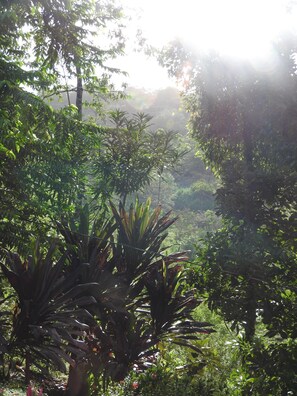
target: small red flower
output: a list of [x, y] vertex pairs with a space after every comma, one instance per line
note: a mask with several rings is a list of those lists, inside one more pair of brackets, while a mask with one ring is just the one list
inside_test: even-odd
[[135, 380], [132, 384], [132, 388], [135, 390], [138, 389], [139, 385], [140, 384], [136, 381]]

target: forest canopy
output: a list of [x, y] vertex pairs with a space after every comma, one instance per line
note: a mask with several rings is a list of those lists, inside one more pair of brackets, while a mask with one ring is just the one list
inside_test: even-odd
[[[297, 145], [296, 140], [297, 110], [296, 35], [282, 34], [273, 42], [272, 56], [257, 67], [247, 59], [235, 59], [216, 52], [198, 52], [177, 40], [157, 54], [159, 61], [172, 77], [180, 81], [181, 95], [186, 114], [180, 110], [175, 90], [169, 89], [151, 95], [151, 105], [135, 112], [126, 92], [114, 88], [111, 76], [122, 72], [108, 63], [124, 52], [126, 38], [123, 30], [125, 10], [114, 1], [76, 0], [16, 0], [0, 2], [0, 259], [0, 380], [8, 387], [19, 379], [32, 395], [33, 382], [44, 386], [49, 395], [59, 391], [72, 396], [106, 394], [132, 395], [177, 394], [181, 389], [189, 395], [291, 395], [297, 390], [297, 283], [296, 251], [297, 247]], [[131, 90], [135, 102], [144, 100], [144, 93]], [[200, 159], [194, 157], [195, 149]]]
[[[166, 230], [177, 220], [169, 213], [161, 213], [161, 207], [151, 208], [150, 201], [140, 202], [136, 199], [126, 210], [125, 205], [128, 195], [139, 191], [155, 177], [161, 177], [165, 168], [173, 169], [186, 151], [176, 145], [176, 134], [160, 127], [153, 131], [150, 124], [151, 116], [143, 113], [133, 114], [118, 110], [104, 114], [111, 121], [108, 127], [83, 117], [84, 91], [92, 96], [98, 114], [102, 115], [101, 103], [123, 95], [116, 93], [109, 79], [109, 74], [119, 72], [104, 63], [122, 51], [121, 10], [108, 1], [28, 1], [1, 2], [0, 77], [0, 119], [1, 125], [0, 150], [0, 251], [1, 263], [0, 284], [0, 352], [1, 380], [9, 387], [12, 378], [18, 377], [18, 369], [28, 394], [32, 393], [32, 382], [43, 383], [48, 391], [61, 385], [69, 396], [105, 392], [109, 381], [120, 382], [135, 368], [140, 372], [156, 363], [161, 349], [167, 343], [188, 348], [198, 353], [198, 334], [210, 334], [213, 330], [210, 323], [193, 317], [193, 312], [201, 303], [194, 290], [187, 288], [185, 283], [187, 252], [166, 252], [163, 243], [167, 235]], [[48, 98], [66, 93], [67, 101], [75, 91], [76, 105], [68, 103], [57, 111], [48, 103]], [[67, 381], [62, 377], [54, 380], [55, 373], [68, 373]], [[99, 35], [103, 41], [96, 44], [90, 38]], [[109, 37], [106, 48], [105, 34]]]
[[215, 53], [203, 56], [192, 52], [177, 42], [165, 50], [160, 59], [173, 75], [182, 75], [183, 64], [191, 65], [187, 71], [187, 85], [183, 95], [190, 114], [190, 127], [193, 137], [197, 140], [201, 154], [220, 180], [221, 185], [216, 192], [217, 211], [222, 217], [224, 227], [207, 239], [204, 248], [199, 251], [197, 261], [201, 264], [202, 276], [199, 282], [200, 289], [207, 293], [210, 308], [218, 311], [242, 336], [242, 341], [248, 343], [248, 349], [244, 349], [248, 376], [253, 379], [253, 386], [246, 385], [249, 390], [288, 394], [296, 389], [296, 373], [292, 366], [296, 358], [296, 225], [297, 152], [296, 137], [297, 107], [296, 36], [284, 34], [274, 42], [272, 58], [266, 60], [265, 67], [257, 68], [247, 61], [235, 61]]

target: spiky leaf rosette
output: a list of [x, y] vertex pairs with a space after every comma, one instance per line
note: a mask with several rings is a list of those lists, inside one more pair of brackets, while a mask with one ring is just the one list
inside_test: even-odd
[[37, 245], [34, 254], [23, 262], [17, 253], [9, 253], [6, 264], [1, 264], [2, 272], [16, 293], [16, 302], [13, 319], [10, 341], [7, 347], [10, 353], [16, 353], [24, 356], [44, 373], [48, 374], [48, 367], [51, 366], [61, 371], [66, 371], [65, 361], [71, 365], [75, 364], [74, 358], [82, 358], [85, 354], [87, 346], [81, 338], [89, 327], [86, 322], [93, 319], [85, 307], [95, 302], [94, 296], [85, 296], [85, 290], [96, 289], [97, 284], [93, 283], [78, 285], [74, 282], [80, 274], [76, 271], [71, 274], [64, 275], [64, 269], [66, 254], [54, 262], [53, 257], [57, 246], [53, 244], [49, 249], [46, 256], [43, 258]]

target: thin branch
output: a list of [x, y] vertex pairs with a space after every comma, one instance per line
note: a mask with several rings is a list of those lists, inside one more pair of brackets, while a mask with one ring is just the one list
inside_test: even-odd
[[76, 88], [68, 89], [70, 88], [56, 92], [51, 93], [43, 96], [42, 97], [43, 100], [50, 97], [64, 93], [72, 92], [76, 92]]

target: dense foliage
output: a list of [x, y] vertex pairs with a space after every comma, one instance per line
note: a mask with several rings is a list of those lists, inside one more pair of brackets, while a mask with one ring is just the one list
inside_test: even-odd
[[283, 35], [274, 44], [271, 57], [262, 67], [257, 69], [247, 62], [235, 62], [215, 54], [198, 57], [178, 42], [163, 54], [163, 63], [169, 67], [170, 72], [176, 75], [182, 72], [185, 64], [190, 65], [189, 80], [184, 96], [191, 115], [190, 123], [192, 133], [199, 143], [204, 159], [220, 178], [221, 186], [216, 192], [218, 211], [224, 221], [224, 227], [206, 241], [205, 248], [198, 252], [203, 273], [199, 281], [200, 288], [208, 293], [209, 307], [220, 312], [242, 336], [242, 349], [246, 374], [249, 379], [243, 386], [244, 392], [279, 394], [296, 391], [296, 331], [296, 194], [297, 178], [296, 112], [297, 90], [296, 65], [296, 38]]
[[[133, 366], [140, 370], [151, 364], [157, 359], [160, 341], [188, 347], [199, 353], [199, 349], [195, 344], [199, 333], [211, 333], [210, 324], [193, 319], [192, 312], [199, 304], [194, 292], [183, 287], [184, 277], [181, 263], [186, 259], [181, 253], [166, 255], [161, 254], [161, 245], [166, 235], [164, 231], [173, 223], [168, 214], [160, 217], [160, 207], [150, 213], [149, 203], [137, 204], [127, 212], [122, 206], [119, 211], [112, 205], [114, 220], [104, 224], [96, 222], [89, 237], [87, 207], [81, 214], [81, 220], [78, 228], [70, 227], [65, 224], [59, 224], [60, 231], [65, 238], [66, 246], [60, 244], [61, 253], [55, 256], [55, 245], [51, 246], [44, 258], [37, 245], [33, 255], [23, 262], [17, 254], [9, 254], [6, 265], [1, 265], [4, 279], [8, 281], [17, 294], [4, 297], [16, 301], [11, 320], [11, 311], [1, 310], [2, 331], [1, 335], [2, 374], [7, 380], [17, 359], [25, 359], [25, 371], [27, 384], [39, 372], [46, 378], [50, 377], [51, 366], [60, 371], [66, 371], [65, 361], [71, 365], [67, 391], [72, 395], [89, 394], [100, 391], [103, 379], [103, 386], [110, 380], [119, 381], [124, 379]], [[117, 228], [118, 236], [116, 244], [113, 235]], [[87, 378], [93, 385], [89, 388]]]
[[[79, 81], [83, 78], [83, 73], [87, 73], [89, 79], [93, 79], [96, 64], [102, 64], [105, 58], [116, 53], [116, 48], [104, 51], [88, 42], [90, 35], [82, 24], [104, 25], [106, 20], [118, 18], [113, 8], [96, 8], [95, 2], [76, 2], [18, 1], [8, 2], [1, 2], [1, 20], [0, 61], [1, 83], [0, 97], [1, 107], [1, 139], [0, 143], [1, 179], [1, 247], [10, 247], [18, 245], [19, 250], [24, 251], [33, 235], [44, 238], [49, 230], [49, 223], [56, 216], [69, 211], [73, 211], [83, 192], [86, 173], [85, 166], [91, 147], [98, 147], [101, 128], [80, 122], [81, 105], [56, 113], [40, 98], [44, 93], [64, 89], [61, 79], [66, 69], [70, 78], [73, 74]], [[79, 87], [80, 81], [76, 86], [77, 98], [82, 95]]]
[[[53, 221], [68, 213], [75, 213], [77, 207], [100, 196], [101, 204], [95, 203], [95, 208], [106, 206], [106, 200], [115, 193], [125, 198], [127, 193], [135, 191], [150, 181], [152, 171], [176, 162], [181, 153], [171, 145], [172, 138], [168, 132], [161, 130], [154, 134], [149, 130], [148, 117], [144, 114], [131, 117], [122, 112], [112, 116], [114, 128], [101, 127], [90, 122], [82, 122], [82, 89], [91, 92], [94, 101], [99, 94], [101, 100], [114, 92], [102, 70], [105, 61], [117, 54], [123, 43], [121, 35], [117, 35], [120, 13], [110, 2], [79, 2], [16, 1], [1, 3], [1, 13], [3, 21], [0, 48], [1, 57], [0, 64], [0, 102], [1, 106], [0, 173], [1, 204], [0, 227], [1, 236], [0, 247], [5, 248], [17, 247], [20, 253], [29, 249], [30, 241], [36, 237], [43, 239], [53, 230]], [[42, 98], [64, 91], [76, 91], [76, 106], [69, 105], [55, 112]], [[116, 45], [114, 39], [107, 48], [98, 45], [107, 34], [117, 36]], [[73, 89], [64, 81], [66, 77], [70, 79], [77, 78], [77, 84]], [[96, 47], [91, 37], [98, 39]], [[95, 70], [100, 65], [102, 71]], [[112, 22], [112, 31], [110, 26], [107, 22]]]
[[[120, 71], [108, 66], [109, 60], [123, 52], [122, 21], [123, 11], [111, 0], [5, 0], [0, 3], [0, 254], [0, 379], [7, 382], [21, 376], [28, 385], [32, 379], [40, 383], [64, 372], [67, 376], [67, 391], [70, 396], [108, 394], [107, 386], [111, 381], [114, 394], [149, 394], [262, 395], [290, 395], [297, 389], [297, 293], [296, 241], [297, 151], [296, 138], [297, 98], [296, 37], [281, 35], [271, 48], [271, 57], [258, 67], [247, 61], [230, 59], [215, 53], [200, 55], [176, 41], [159, 58], [170, 74], [185, 79], [183, 96], [189, 115], [190, 139], [184, 127], [189, 117], [180, 110], [179, 98], [172, 88], [147, 95], [134, 89], [132, 102], [118, 101], [119, 110], [109, 103], [103, 110], [102, 101], [123, 97], [110, 82], [110, 75]], [[93, 118], [85, 111], [85, 98], [97, 112]], [[215, 322], [217, 334], [206, 339], [201, 334], [213, 333], [211, 322]], [[205, 294], [211, 312], [201, 303], [200, 294]], [[195, 158], [192, 138], [198, 143], [199, 159]], [[190, 254], [176, 253], [176, 246], [191, 250]], [[147, 195], [151, 195], [155, 208], [151, 210]], [[58, 96], [65, 98], [61, 105], [56, 104]], [[171, 208], [180, 216], [171, 219]], [[200, 157], [213, 172], [206, 171]], [[56, 110], [48, 104], [52, 98]], [[176, 168], [181, 161], [185, 169]]]
[[[1, 382], [24, 376], [27, 385], [33, 379], [40, 383], [61, 372], [68, 373], [67, 391], [70, 396], [102, 393], [110, 381], [122, 381], [133, 368], [140, 372], [158, 361], [161, 346], [168, 344], [191, 349], [199, 361], [199, 333], [208, 334], [213, 331], [209, 323], [193, 317], [193, 312], [201, 301], [186, 284], [185, 253], [165, 253], [163, 245], [167, 230], [174, 222], [168, 213], [163, 215], [159, 206], [151, 212], [149, 201], [144, 205], [137, 202], [126, 211], [125, 202], [128, 196], [146, 186], [154, 177], [161, 178], [164, 172], [174, 168], [186, 150], [176, 147], [176, 133], [160, 128], [152, 130], [149, 116], [142, 113], [130, 115], [123, 111], [114, 111], [110, 117], [110, 126], [103, 127], [83, 118], [83, 92], [88, 91], [93, 101], [115, 96], [107, 74], [118, 71], [105, 66], [105, 62], [123, 50], [123, 41], [120, 31], [120, 11], [109, 1], [69, 1], [18, 0], [1, 2], [0, 73], [0, 175], [1, 203], [0, 226], [1, 287], [0, 296], [0, 350]], [[63, 93], [67, 95], [67, 105], [55, 111], [48, 103], [49, 98]], [[108, 203], [109, 198], [124, 200], [118, 207]], [[71, 105], [71, 93], [75, 92], [75, 105]]]

